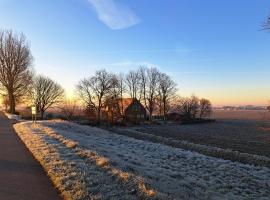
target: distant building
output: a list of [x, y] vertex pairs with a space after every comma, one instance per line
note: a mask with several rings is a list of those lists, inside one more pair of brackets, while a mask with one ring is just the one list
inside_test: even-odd
[[221, 107], [225, 110], [230, 111], [247, 110], [264, 110], [267, 108], [264, 106], [259, 106], [248, 105], [244, 106], [225, 106]]
[[144, 121], [146, 118], [146, 110], [139, 100], [131, 98], [125, 98], [117, 100], [117, 103], [111, 104], [109, 105], [107, 109], [108, 113], [108, 118], [113, 122], [118, 121], [116, 120], [121, 119], [127, 122], [132, 122], [136, 123], [142, 121]]
[[236, 107], [232, 106], [223, 106], [223, 109], [229, 111], [236, 110]]

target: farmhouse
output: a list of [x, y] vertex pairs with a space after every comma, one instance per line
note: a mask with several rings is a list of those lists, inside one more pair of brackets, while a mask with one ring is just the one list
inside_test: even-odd
[[127, 122], [133, 122], [138, 123], [136, 122], [144, 121], [146, 118], [146, 110], [139, 100], [132, 98], [125, 98], [121, 99], [118, 99], [116, 103], [112, 105], [112, 104], [108, 106], [108, 116], [112, 122], [116, 121], [117, 119], [121, 119]]

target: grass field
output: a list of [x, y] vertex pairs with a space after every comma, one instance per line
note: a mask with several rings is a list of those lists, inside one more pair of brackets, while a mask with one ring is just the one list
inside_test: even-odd
[[[217, 121], [213, 123], [193, 124], [182, 125], [175, 123], [171, 123], [159, 125], [139, 125], [131, 127], [114, 129], [114, 131], [122, 134], [141, 139], [146, 139], [148, 135], [140, 136], [135, 136], [136, 132], [128, 134], [134, 130], [138, 133], [153, 135], [158, 137], [169, 138], [174, 140], [191, 142], [191, 143], [226, 149], [239, 152], [270, 157], [270, 124], [269, 113], [265, 111], [223, 111], [219, 110], [214, 112], [213, 116]], [[181, 144], [179, 148], [183, 148]]]
[[257, 199], [267, 199], [270, 194], [269, 186], [270, 174], [269, 168], [244, 164], [221, 159], [157, 143], [149, 142], [115, 134], [108, 131], [97, 128], [87, 126], [83, 126], [63, 121], [43, 121], [34, 125], [30, 122], [25, 122], [14, 125], [18, 134], [33, 154], [40, 162], [64, 197], [68, 199], [162, 199]]

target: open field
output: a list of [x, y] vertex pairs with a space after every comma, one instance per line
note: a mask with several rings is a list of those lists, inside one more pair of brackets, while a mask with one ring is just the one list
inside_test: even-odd
[[249, 198], [254, 199], [267, 199], [270, 194], [270, 169], [266, 167], [253, 166], [207, 156], [200, 154], [160, 144], [143, 141], [119, 135], [97, 128], [82, 126], [63, 121], [44, 121], [33, 125], [29, 122], [20, 123], [15, 125], [15, 128], [21, 138], [33, 154], [42, 164], [56, 186], [66, 198], [77, 199], [245, 199]]
[[197, 144], [209, 145], [226, 149], [230, 149], [241, 152], [245, 153], [261, 155], [270, 157], [270, 122], [264, 122], [245, 120], [218, 120], [214, 123], [196, 124], [185, 125], [171, 124], [156, 125], [146, 126], [137, 126], [126, 129], [131, 129], [146, 133], [152, 134], [158, 136], [176, 139], [177, 140], [185, 140]]
[[123, 130], [133, 130], [154, 135], [177, 140], [183, 140], [197, 144], [207, 145], [226, 149], [230, 149], [244, 153], [255, 154], [270, 157], [270, 121], [265, 117], [269, 114], [264, 111], [218, 111], [213, 114], [216, 117], [217, 121], [213, 123], [195, 124], [179, 125], [181, 124], [171, 123], [159, 125], [151, 125], [147, 126], [143, 125], [139, 125], [128, 128], [119, 128]]
[[219, 110], [217, 109], [213, 111], [212, 118], [217, 119], [238, 119], [245, 120], [262, 121], [270, 121], [270, 112], [265, 110]]

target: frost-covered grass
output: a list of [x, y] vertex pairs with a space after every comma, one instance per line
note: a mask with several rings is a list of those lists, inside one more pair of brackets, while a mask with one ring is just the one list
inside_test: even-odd
[[84, 182], [84, 175], [78, 170], [75, 167], [73, 160], [70, 155], [70, 151], [64, 147], [64, 145], [57, 143], [54, 139], [49, 137], [42, 132], [35, 128], [29, 122], [26, 124], [22, 123], [14, 125], [15, 130], [21, 139], [34, 156], [40, 163], [43, 167], [51, 179], [56, 188], [60, 191], [61, 194], [64, 199], [81, 199], [87, 196], [86, 189]]
[[[100, 155], [94, 151], [80, 147], [77, 142], [66, 138], [49, 128], [41, 125], [41, 123], [33, 124], [30, 122], [26, 122], [14, 125], [15, 130], [36, 158], [44, 168], [55, 185], [59, 190], [64, 198], [65, 199], [138, 199], [165, 199], [170, 198], [165, 195], [155, 191], [145, 184], [143, 178], [111, 166], [109, 159]], [[53, 152], [51, 149], [53, 145]]]
[[[269, 199], [270, 193], [270, 169], [266, 167], [253, 166], [207, 156], [192, 152], [160, 144], [143, 141], [119, 135], [100, 129], [86, 126], [82, 126], [64, 121], [44, 121], [32, 126], [30, 122], [26, 122], [14, 125], [19, 135], [33, 153], [42, 164], [55, 183], [55, 179], [60, 180], [64, 177], [68, 180], [69, 185], [64, 182], [57, 181], [57, 187], [74, 199], [149, 199], [153, 198], [162, 199]], [[61, 170], [61, 165], [54, 165], [55, 161], [59, 159], [65, 168]], [[55, 173], [55, 166], [61, 172], [66, 173]], [[72, 188], [73, 184], [80, 188]], [[74, 190], [79, 191], [80, 197]]]
[[214, 123], [190, 124], [182, 125], [175, 123], [170, 123], [159, 125], [138, 125], [131, 127], [117, 127], [117, 129], [125, 129], [134, 130], [156, 136], [171, 138], [175, 140], [182, 141], [184, 140], [192, 143], [210, 146], [217, 147], [224, 149], [229, 149], [243, 153], [253, 154], [263, 156], [270, 158], [270, 120], [266, 121], [262, 120], [227, 120], [218, 120]]
[[[270, 157], [263, 156], [254, 154], [244, 153], [230, 149], [225, 149], [213, 146], [207, 145], [197, 144], [183, 140], [176, 139], [168, 137], [164, 137], [156, 135], [150, 133], [146, 133], [135, 130], [131, 128], [113, 128], [112, 130], [117, 133], [123, 135], [124, 135], [138, 139], [152, 141], [150, 142], [160, 143], [175, 147], [180, 148], [191, 151], [193, 151], [206, 155], [224, 159], [228, 160], [237, 161], [248, 164], [263, 166], [270, 167]], [[219, 141], [222, 141], [221, 137]]]

